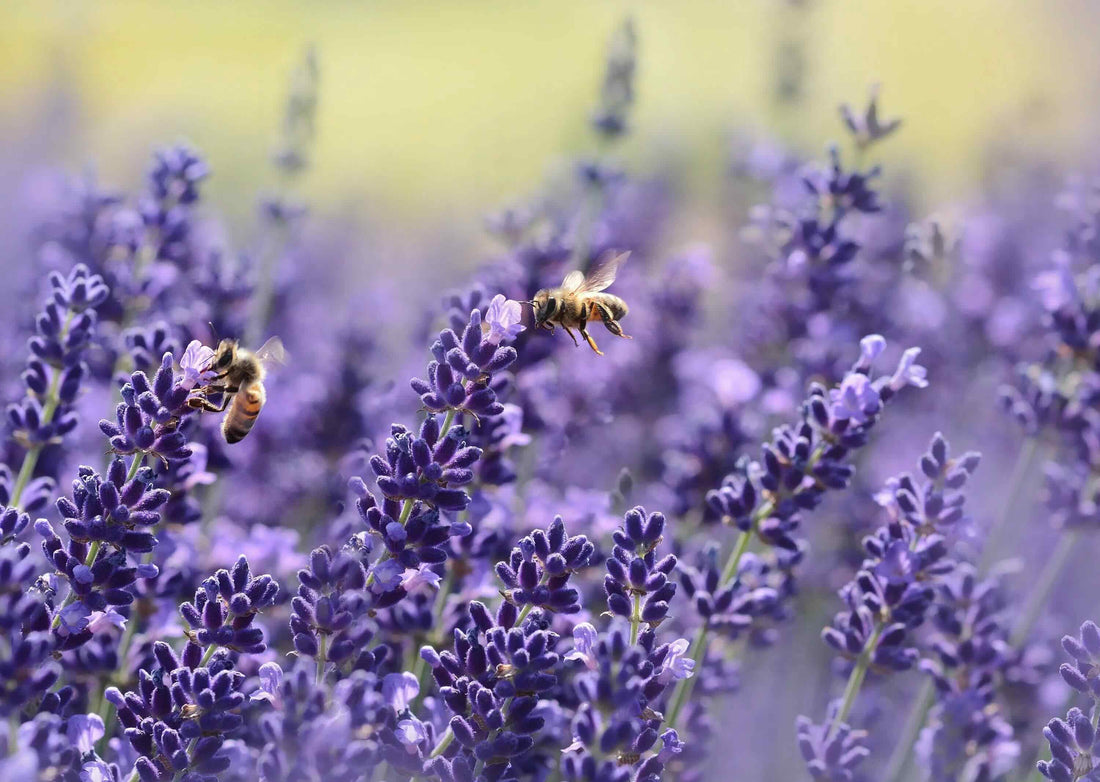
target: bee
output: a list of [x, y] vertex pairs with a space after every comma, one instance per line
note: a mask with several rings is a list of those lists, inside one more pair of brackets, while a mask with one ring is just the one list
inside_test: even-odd
[[[240, 441], [250, 432], [266, 400], [266, 391], [263, 383], [268, 365], [285, 363], [286, 353], [280, 338], [272, 337], [254, 352], [241, 348], [235, 339], [223, 339], [204, 370], [215, 373], [211, 382], [201, 389], [200, 393], [189, 400], [190, 406], [211, 412], [227, 411], [222, 424], [222, 433], [227, 443], [232, 444]], [[222, 394], [220, 406], [211, 402], [206, 397], [211, 394]]]
[[560, 325], [573, 340], [575, 345], [580, 345], [570, 328], [577, 328], [595, 353], [604, 355], [586, 329], [588, 321], [601, 321], [612, 334], [627, 339], [632, 338], [624, 333], [619, 322], [628, 312], [628, 306], [620, 297], [602, 292], [614, 282], [619, 268], [629, 256], [627, 251], [599, 262], [587, 278], [579, 269], [568, 273], [559, 288], [539, 290], [531, 302], [534, 311], [535, 327], [553, 331], [555, 325]]

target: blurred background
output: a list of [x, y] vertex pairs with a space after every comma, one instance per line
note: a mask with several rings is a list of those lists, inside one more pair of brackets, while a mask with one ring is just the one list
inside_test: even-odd
[[881, 82], [885, 109], [907, 126], [888, 146], [895, 177], [912, 170], [920, 197], [938, 204], [970, 195], [998, 151], [1024, 146], [1052, 160], [1076, 159], [1094, 136], [1100, 56], [1092, 39], [1097, 7], [1077, 0], [903, 0], [885, 3], [684, 0], [676, 3], [573, 0], [306, 3], [281, 0], [179, 3], [118, 0], [110, 3], [14, 2], [0, 6], [0, 129], [5, 145], [20, 153], [3, 155], [5, 167], [46, 163], [76, 171], [93, 164], [102, 181], [124, 188], [139, 179], [154, 147], [184, 139], [203, 151], [214, 174], [207, 193], [225, 214], [249, 215], [256, 187], [271, 178], [268, 162], [292, 70], [306, 45], [316, 45], [322, 78], [312, 170], [301, 186], [316, 209], [372, 220], [398, 221], [411, 235], [428, 225], [465, 237], [476, 234], [481, 213], [525, 194], [557, 165], [591, 145], [586, 121], [595, 98], [608, 33], [627, 12], [637, 19], [640, 59], [632, 134], [618, 152], [643, 170], [657, 160], [673, 165], [694, 238], [711, 240], [719, 233], [704, 220], [725, 177], [732, 131], [770, 135], [816, 155], [839, 131], [835, 106], [863, 100], [869, 84]]

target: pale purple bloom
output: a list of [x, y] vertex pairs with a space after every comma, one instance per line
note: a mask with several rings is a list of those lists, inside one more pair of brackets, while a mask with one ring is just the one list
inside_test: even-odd
[[688, 656], [689, 642], [682, 638], [669, 643], [669, 650], [657, 674], [659, 680], [663, 683], [690, 678], [693, 674], [693, 670], [696, 662]]
[[522, 317], [522, 306], [519, 302], [507, 299], [499, 293], [491, 301], [486, 311], [482, 324], [482, 329], [487, 341], [495, 345], [511, 341], [526, 328], [519, 323]]
[[80, 774], [80, 778], [81, 782], [113, 782], [114, 779], [107, 764], [102, 761], [95, 760], [85, 763], [82, 767]]
[[215, 373], [210, 370], [206, 369], [215, 352], [212, 348], [204, 345], [198, 340], [192, 340], [188, 345], [179, 361], [181, 376], [180, 385], [189, 390], [199, 385], [204, 385], [212, 379]]
[[672, 729], [668, 729], [659, 736], [663, 744], [661, 749], [658, 753], [658, 759], [663, 763], [667, 763], [682, 752], [685, 745], [679, 738], [676, 731]]
[[106, 632], [112, 629], [119, 630], [124, 630], [128, 619], [109, 606], [105, 611], [96, 611], [91, 613], [87, 627], [94, 633], [99, 633]]
[[869, 415], [877, 413], [881, 405], [880, 396], [868, 376], [857, 373], [852, 373], [846, 376], [838, 388], [829, 389], [833, 408], [832, 413], [837, 420], [850, 420], [857, 424], [866, 423]]
[[101, 718], [95, 714], [78, 714], [69, 718], [66, 724], [66, 734], [69, 742], [83, 754], [92, 751], [96, 742], [104, 735], [104, 724]]
[[431, 569], [430, 565], [422, 564], [418, 567], [405, 570], [402, 579], [401, 584], [410, 595], [425, 588], [438, 590], [441, 579], [439, 575]]
[[273, 704], [278, 694], [283, 678], [283, 671], [277, 663], [267, 662], [262, 665], [257, 673], [261, 688], [251, 695], [251, 701], [265, 701]]
[[882, 336], [877, 334], [874, 334], [863, 337], [860, 341], [860, 358], [857, 363], [857, 367], [864, 370], [869, 369], [877, 358], [886, 348], [886, 339]]
[[371, 569], [374, 579], [370, 586], [376, 592], [386, 592], [394, 589], [401, 585], [404, 573], [404, 568], [392, 558], [383, 562], [378, 563]]
[[928, 385], [926, 368], [915, 362], [921, 351], [920, 348], [913, 347], [906, 350], [903, 354], [897, 369], [891, 379], [889, 385], [892, 390], [897, 391], [909, 385], [919, 388], [924, 388]]
[[406, 752], [411, 755], [417, 754], [418, 750], [418, 745], [426, 739], [426, 732], [422, 723], [418, 720], [414, 718], [399, 721], [395, 729], [395, 734], [398, 739], [405, 747]]
[[64, 607], [58, 614], [61, 626], [65, 630], [67, 634], [74, 634], [83, 631], [88, 625], [92, 611], [81, 601], [77, 601]]
[[409, 672], [387, 674], [383, 680], [382, 689], [383, 697], [398, 715], [404, 711], [412, 701], [419, 693], [420, 687], [416, 676]]
[[574, 649], [567, 653], [564, 659], [569, 661], [576, 660], [582, 661], [590, 670], [594, 670], [598, 667], [595, 652], [598, 636], [596, 629], [589, 623], [585, 622], [577, 625], [573, 628]]

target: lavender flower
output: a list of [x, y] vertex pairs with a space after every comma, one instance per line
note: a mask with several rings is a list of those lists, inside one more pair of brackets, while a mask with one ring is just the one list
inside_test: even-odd
[[194, 600], [180, 605], [180, 612], [191, 628], [190, 639], [202, 647], [220, 647], [243, 653], [258, 654], [266, 649], [263, 630], [253, 622], [260, 612], [274, 604], [278, 593], [278, 584], [268, 575], [253, 577], [247, 558], [242, 555], [231, 570], [220, 570], [203, 582], [195, 593]]

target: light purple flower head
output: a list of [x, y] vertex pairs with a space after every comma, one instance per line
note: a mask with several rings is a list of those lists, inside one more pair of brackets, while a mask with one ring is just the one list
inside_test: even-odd
[[78, 714], [69, 718], [66, 724], [66, 734], [69, 742], [83, 754], [91, 752], [95, 744], [104, 734], [104, 724], [101, 718], [95, 714]]
[[686, 656], [689, 648], [689, 642], [682, 638], [669, 643], [669, 650], [657, 674], [659, 681], [666, 684], [671, 681], [686, 679], [692, 676], [696, 661]]
[[426, 589], [438, 589], [441, 578], [428, 564], [422, 564], [415, 568], [411, 568], [404, 571], [401, 584], [409, 594]]
[[865, 424], [870, 416], [876, 414], [881, 407], [881, 397], [868, 376], [857, 372], [853, 372], [845, 376], [839, 387], [830, 389], [830, 397], [832, 404], [832, 416], [838, 420], [850, 420], [857, 424]]
[[673, 729], [668, 729], [659, 736], [663, 744], [661, 749], [658, 753], [658, 760], [663, 763], [667, 763], [682, 752], [685, 745], [679, 738], [677, 732]]
[[110, 631], [112, 628], [116, 630], [124, 630], [126, 625], [127, 619], [111, 607], [107, 607], [106, 611], [94, 611], [89, 617], [87, 628], [96, 634]]
[[273, 704], [278, 694], [283, 677], [283, 671], [277, 663], [267, 662], [262, 665], [257, 673], [261, 688], [251, 695], [251, 701], [265, 701]]
[[81, 769], [80, 776], [80, 782], [114, 782], [115, 777], [112, 774], [110, 768], [104, 761], [94, 760], [84, 764]]
[[526, 329], [520, 322], [522, 315], [522, 306], [519, 302], [507, 299], [502, 294], [498, 294], [491, 301], [486, 311], [482, 324], [482, 329], [487, 341], [497, 345], [514, 339]]
[[883, 336], [877, 334], [873, 334], [863, 337], [860, 341], [860, 357], [856, 365], [856, 369], [860, 371], [865, 371], [869, 369], [877, 358], [885, 350], [887, 343]]
[[597, 666], [595, 655], [595, 649], [598, 638], [597, 632], [592, 624], [586, 622], [576, 625], [573, 630], [574, 649], [567, 653], [564, 659], [569, 661], [576, 660], [582, 661], [590, 670], [595, 670]]
[[410, 719], [405, 719], [398, 722], [395, 729], [395, 734], [397, 738], [405, 747], [406, 752], [411, 755], [417, 754], [418, 750], [418, 745], [426, 739], [427, 735], [424, 726], [419, 720], [414, 718]]
[[386, 592], [394, 589], [401, 585], [404, 574], [404, 568], [392, 558], [375, 565], [372, 569], [374, 579], [371, 585], [371, 589], [378, 593]]
[[919, 388], [924, 388], [928, 385], [926, 368], [915, 362], [921, 351], [920, 348], [913, 347], [906, 350], [903, 354], [896, 371], [890, 380], [889, 387], [896, 392], [909, 385]]
[[[76, 601], [61, 609], [58, 615], [61, 627], [67, 635], [81, 632], [87, 627], [92, 613], [88, 606], [82, 601]], [[79, 580], [80, 576], [75, 571], [80, 570], [80, 565], [74, 571], [74, 577]]]
[[384, 698], [397, 714], [402, 713], [419, 693], [420, 687], [416, 676], [409, 672], [387, 674], [383, 679], [382, 691]]
[[188, 345], [179, 361], [182, 378], [179, 382], [181, 386], [189, 390], [199, 385], [204, 385], [212, 379], [215, 373], [211, 370], [206, 369], [215, 352], [212, 348], [204, 345], [198, 340], [192, 340]]

